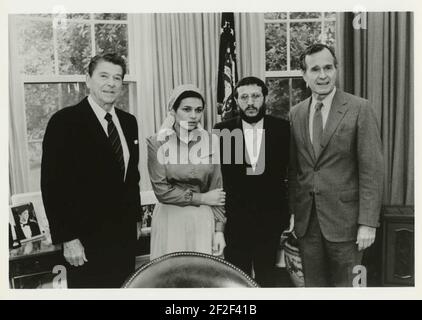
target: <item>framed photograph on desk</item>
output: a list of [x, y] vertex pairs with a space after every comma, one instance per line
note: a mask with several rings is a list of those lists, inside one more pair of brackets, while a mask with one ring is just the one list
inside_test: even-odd
[[40, 226], [32, 202], [24, 204], [10, 207], [11, 213], [10, 221], [11, 227], [12, 237], [13, 241], [16, 241], [22, 243], [34, 240], [43, 238], [45, 234], [44, 230]]

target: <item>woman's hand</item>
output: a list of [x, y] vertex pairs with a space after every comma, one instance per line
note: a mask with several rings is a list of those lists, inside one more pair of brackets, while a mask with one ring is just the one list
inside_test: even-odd
[[225, 200], [226, 194], [221, 187], [207, 192], [202, 194], [202, 200], [203, 204], [213, 206], [221, 206], [225, 204]]
[[216, 231], [214, 234], [212, 243], [213, 247], [212, 249], [213, 251], [213, 255], [217, 256], [221, 256], [223, 253], [224, 249], [226, 246], [226, 244], [223, 232], [220, 231]]

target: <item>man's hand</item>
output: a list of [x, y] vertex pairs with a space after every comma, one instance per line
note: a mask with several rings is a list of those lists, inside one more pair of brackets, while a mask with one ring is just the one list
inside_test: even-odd
[[223, 232], [219, 231], [218, 231], [214, 233], [213, 242], [212, 241], [213, 249], [212, 247], [213, 253], [213, 255], [217, 256], [221, 256], [223, 253], [224, 249], [226, 245]]
[[363, 250], [367, 248], [373, 244], [375, 240], [376, 230], [376, 228], [363, 225], [360, 225], [358, 231], [356, 244], [358, 245], [358, 249], [359, 251]]
[[63, 253], [66, 260], [70, 265], [75, 266], [81, 266], [86, 262], [88, 262], [85, 255], [84, 248], [79, 239], [76, 239], [63, 243]]

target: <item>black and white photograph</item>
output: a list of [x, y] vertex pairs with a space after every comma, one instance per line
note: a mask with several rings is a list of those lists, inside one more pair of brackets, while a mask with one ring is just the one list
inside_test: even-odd
[[13, 206], [9, 209], [12, 211], [13, 219], [11, 222], [15, 232], [12, 232], [12, 238], [14, 241], [23, 242], [33, 240], [42, 236], [40, 228], [37, 220], [35, 211], [32, 203], [22, 205], [18, 206]]
[[[63, 3], [45, 11], [8, 12], [8, 38], [9, 204], [17, 197], [37, 202], [10, 207], [14, 220], [11, 224], [13, 246], [9, 246], [9, 290], [51, 288], [67, 293], [68, 289], [100, 289], [103, 295], [115, 288], [132, 295], [137, 288], [187, 289], [232, 288], [256, 295], [267, 292], [296, 292], [309, 289], [416, 288], [415, 179], [415, 14], [414, 10], [373, 10], [362, 5], [303, 10], [283, 9], [283, 4], [260, 10], [181, 11], [103, 10], [76, 10]], [[39, 279], [33, 271], [34, 266], [41, 266]], [[39, 241], [24, 249], [26, 241]]]

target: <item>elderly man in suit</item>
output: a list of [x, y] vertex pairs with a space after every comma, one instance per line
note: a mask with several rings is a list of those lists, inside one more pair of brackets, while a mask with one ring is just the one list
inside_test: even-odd
[[116, 100], [121, 93], [126, 67], [125, 62], [121, 57], [114, 54], [105, 54], [93, 57], [89, 65], [86, 83], [90, 91], [89, 95], [76, 105], [62, 109], [53, 115], [49, 122], [44, 136], [41, 175], [41, 187], [43, 200], [50, 227], [53, 243], [62, 243], [64, 256], [67, 262], [67, 274], [68, 286], [74, 288], [108, 288], [119, 287], [134, 269], [135, 263], [135, 247], [137, 232], [137, 221], [140, 211], [139, 175], [138, 164], [139, 155], [137, 122], [134, 116], [114, 107]]
[[291, 168], [289, 174], [289, 191], [290, 203], [294, 219], [295, 234], [298, 235], [306, 286], [340, 286], [345, 287], [352, 286], [359, 269], [355, 268], [361, 264], [362, 252], [374, 242], [379, 219], [382, 195], [383, 175], [382, 147], [378, 125], [373, 111], [367, 100], [346, 93], [335, 87], [337, 68], [337, 62], [334, 52], [327, 46], [317, 43], [307, 48], [300, 57], [303, 76], [313, 95], [291, 109]]
[[234, 91], [234, 95], [241, 116], [216, 124], [215, 129], [219, 129], [221, 150], [220, 155], [224, 189], [226, 193], [226, 209], [227, 221], [224, 233], [227, 245], [224, 252], [225, 258], [249, 274], [255, 273], [255, 278], [260, 285], [266, 287], [276, 286], [275, 270], [276, 258], [282, 231], [288, 226], [289, 218], [287, 192], [284, 181], [287, 177], [287, 169], [289, 158], [289, 142], [290, 130], [288, 121], [276, 118], [266, 114], [265, 100], [269, 90], [263, 81], [255, 77], [245, 77], [238, 82]]

